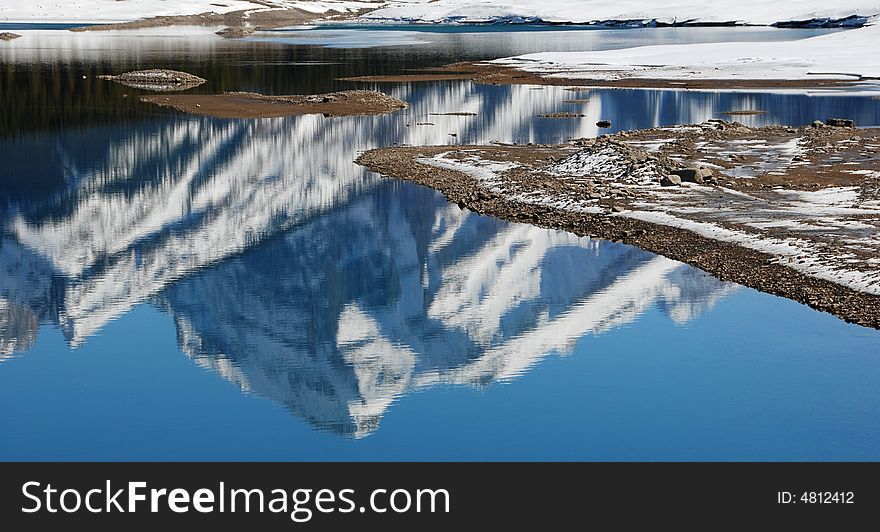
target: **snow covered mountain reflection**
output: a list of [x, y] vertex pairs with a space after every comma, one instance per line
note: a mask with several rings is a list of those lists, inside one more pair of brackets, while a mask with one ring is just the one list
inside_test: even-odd
[[[552, 108], [564, 94], [518, 88], [489, 88], [454, 82], [438, 90], [397, 89], [396, 95], [411, 101], [413, 114], [460, 110], [476, 111], [478, 118], [436, 117], [437, 127], [407, 127], [407, 115], [335, 120], [317, 116], [261, 120], [209, 120], [170, 115], [129, 126], [85, 128], [74, 133], [46, 134], [0, 144], [0, 155], [11, 165], [10, 186], [0, 186], [0, 362], [25, 351], [35, 343], [41, 324], [57, 324], [71, 347], [80, 345], [114, 319], [146, 301], [161, 307], [175, 320], [180, 348], [193, 360], [240, 387], [243, 392], [268, 397], [319, 428], [354, 438], [371, 434], [395, 399], [415, 389], [438, 384], [482, 385], [515, 378], [550, 354], [569, 354], [580, 337], [630, 323], [650, 308], [660, 308], [675, 323], [687, 322], [735, 288], [683, 265], [630, 247], [478, 216], [447, 203], [433, 191], [369, 174], [351, 162], [356, 151], [390, 143], [435, 144], [450, 142], [449, 130], [469, 141], [518, 138], [567, 138], [594, 134], [592, 121], [555, 123], [535, 133], [533, 113]], [[598, 99], [589, 114], [597, 116], [604, 104]]]
[[181, 348], [198, 363], [216, 371], [245, 391], [271, 398], [318, 427], [358, 438], [375, 430], [383, 414], [397, 397], [413, 389], [438, 383], [480, 385], [516, 377], [548, 354], [567, 354], [579, 337], [631, 322], [652, 305], [660, 304], [674, 321], [689, 320], [733, 288], [687, 266], [623, 245], [593, 241], [561, 232], [505, 223], [458, 210], [427, 189], [387, 182], [372, 191], [291, 230], [271, 242], [175, 283], [157, 298], [176, 320]]

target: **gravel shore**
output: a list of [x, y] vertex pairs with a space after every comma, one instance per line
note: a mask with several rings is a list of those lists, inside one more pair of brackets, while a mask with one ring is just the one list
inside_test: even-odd
[[331, 93], [314, 95], [271, 96], [246, 92], [232, 92], [216, 95], [195, 94], [141, 97], [141, 101], [164, 107], [169, 107], [183, 112], [220, 118], [261, 118], [316, 114], [328, 116], [372, 115], [389, 113], [408, 107], [406, 102], [376, 91], [343, 91]]
[[356, 161], [376, 172], [435, 188], [463, 208], [517, 222], [524, 222], [631, 244], [701, 268], [720, 278], [798, 301], [863, 326], [880, 327], [880, 130], [818, 125], [802, 128], [778, 126], [755, 128], [717, 120], [703, 124], [625, 132], [593, 139], [582, 139], [559, 145], [520, 145], [393, 147], [367, 151]]
[[339, 79], [345, 81], [368, 83], [408, 83], [464, 79], [483, 84], [503, 85], [516, 84], [585, 87], [679, 89], [729, 90], [736, 89], [821, 89], [845, 87], [859, 82], [855, 79], [711, 79], [707, 78], [691, 79], [654, 79], [646, 78], [596, 79], [580, 76], [567, 77], [562, 73], [556, 74], [552, 77], [533, 72], [521, 70], [511, 65], [483, 62], [459, 62], [417, 73], [398, 75], [376, 75], [345, 77]]

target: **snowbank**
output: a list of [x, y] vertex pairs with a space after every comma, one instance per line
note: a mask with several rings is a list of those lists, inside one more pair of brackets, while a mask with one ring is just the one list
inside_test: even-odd
[[872, 25], [862, 28], [794, 41], [776, 42], [734, 42], [649, 46], [605, 51], [537, 53], [498, 60], [495, 62], [554, 77], [611, 80], [629, 78], [675, 80], [699, 79], [736, 80], [795, 80], [824, 78], [831, 79], [880, 79], [880, 55], [872, 52], [880, 41], [880, 25]]
[[124, 22], [151, 17], [162, 16], [191, 15], [209, 12], [221, 14], [241, 10], [265, 10], [275, 8], [295, 8], [314, 13], [325, 13], [329, 11], [343, 12], [364, 7], [377, 7], [385, 2], [332, 0], [320, 1], [274, 0], [262, 0], [258, 3], [245, 0], [66, 0], [40, 1], [11, 0], [0, 3], [0, 22], [47, 23], [101, 23]]
[[232, 0], [217, 1], [213, 0], [128, 0], [124, 1], [106, 0], [61, 0], [33, 2], [21, 0], [0, 3], [0, 22], [53, 22], [57, 23], [76, 22], [121, 22], [156, 16], [189, 15], [207, 12], [225, 13], [238, 10], [260, 8], [265, 7], [248, 1]]
[[601, 22], [618, 22], [699, 23], [731, 23], [768, 25], [781, 22], [820, 20], [841, 20], [851, 16], [868, 17], [880, 13], [880, 3], [876, 0], [796, 0], [780, 2], [769, 2], [765, 0], [743, 0], [735, 2], [727, 0], [595, 0], [566, 1], [558, 0], [509, 0], [500, 2], [464, 0], [392, 0], [388, 6], [365, 15], [365, 19], [419, 22], [462, 22], [531, 21], [588, 23]]

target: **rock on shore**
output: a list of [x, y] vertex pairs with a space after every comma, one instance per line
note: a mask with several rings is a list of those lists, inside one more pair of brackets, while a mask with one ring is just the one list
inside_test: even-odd
[[206, 80], [190, 73], [164, 69], [151, 69], [145, 70], [128, 72], [120, 75], [101, 75], [99, 79], [114, 81], [133, 88], [161, 92], [169, 92], [187, 90], [203, 84]]

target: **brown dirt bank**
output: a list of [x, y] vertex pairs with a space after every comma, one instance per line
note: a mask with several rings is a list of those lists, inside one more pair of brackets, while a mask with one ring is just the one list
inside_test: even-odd
[[677, 89], [754, 89], [825, 88], [844, 87], [857, 82], [853, 80], [833, 79], [800, 80], [744, 79], [740, 80], [716, 79], [672, 80], [636, 78], [626, 78], [614, 80], [607, 80], [555, 77], [544, 77], [538, 73], [523, 71], [511, 66], [480, 62], [458, 62], [439, 68], [432, 68], [430, 72], [411, 74], [344, 77], [339, 79], [345, 81], [381, 83], [407, 83], [467, 79], [476, 83], [501, 85], [518, 84], [587, 87]]
[[322, 114], [326, 116], [372, 115], [388, 113], [408, 107], [406, 102], [375, 91], [343, 91], [333, 93], [314, 95], [270, 96], [254, 93], [242, 92], [233, 92], [216, 95], [205, 95], [199, 94], [141, 97], [141, 101], [193, 114], [224, 118], [261, 118], [291, 116], [309, 114]]
[[446, 81], [453, 80], [474, 80], [474, 75], [467, 73], [421, 73], [417, 74], [387, 75], [373, 75], [361, 76], [341, 77], [336, 79], [341, 81], [364, 82], [387, 83], [401, 83], [424, 82]]
[[200, 14], [188, 15], [150, 17], [133, 21], [77, 27], [70, 30], [75, 32], [121, 30], [126, 30], [185, 25], [190, 26], [227, 26], [221, 36], [233, 38], [246, 36], [253, 31], [279, 28], [293, 25], [306, 24], [319, 20], [344, 20], [358, 17], [370, 9], [333, 14], [323, 13], [314, 13], [294, 8], [286, 8], [261, 11], [249, 10], [242, 10], [221, 14], [206, 12]]
[[[786, 221], [796, 202], [783, 203], [784, 194], [813, 193], [818, 186], [858, 187], [860, 203], [875, 205], [880, 197], [877, 174], [868, 178], [865, 173], [880, 170], [877, 158], [863, 155], [880, 153], [880, 131], [839, 128], [750, 128], [731, 126], [722, 130], [706, 128], [644, 130], [557, 145], [393, 147], [367, 151], [356, 161], [376, 172], [434, 188], [461, 207], [482, 214], [630, 244], [696, 266], [720, 278], [794, 300], [866, 327], [880, 328], [880, 296], [812, 275], [802, 267], [805, 260], [814, 260], [821, 267], [840, 266], [840, 257], [846, 257], [845, 266], [856, 273], [864, 268], [876, 270], [880, 251], [860, 241], [845, 244], [848, 235], [877, 235], [876, 227], [863, 222], [878, 219], [876, 213], [861, 214], [858, 209], [834, 222], [863, 224], [854, 228], [803, 233], [783, 223], [766, 227], [756, 223], [766, 211], [777, 214]], [[682, 186], [661, 186], [659, 180], [693, 160], [708, 161], [720, 153], [704, 146], [723, 141], [725, 148], [771, 139], [775, 145], [789, 145], [796, 137], [802, 148], [793, 167], [762, 168], [763, 160], [753, 149], [737, 155], [722, 149], [723, 157], [737, 157], [737, 169], [752, 168], [753, 176], [735, 179], [713, 167], [705, 183], [686, 183]], [[694, 230], [686, 224], [675, 225], [637, 216], [641, 213], [656, 213], [679, 215], [681, 221], [712, 222], [721, 230], [735, 230], [766, 243], [807, 242], [811, 255], [780, 256], [772, 247], [764, 251]], [[476, 161], [488, 161], [502, 168], [496, 179], [467, 169], [480, 168]], [[600, 161], [596, 171], [561, 171], [577, 160]], [[859, 165], [826, 164], [836, 156]], [[643, 149], [647, 143], [661, 143], [661, 148]], [[751, 222], [763, 229], [749, 228]], [[808, 222], [820, 223], [806, 215]]]
[[750, 116], [755, 115], [766, 114], [768, 111], [760, 110], [734, 110], [730, 111], [725, 111], [720, 114], [731, 116]]

